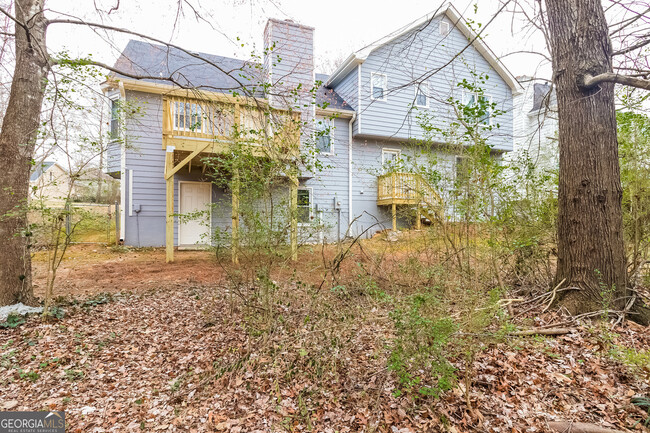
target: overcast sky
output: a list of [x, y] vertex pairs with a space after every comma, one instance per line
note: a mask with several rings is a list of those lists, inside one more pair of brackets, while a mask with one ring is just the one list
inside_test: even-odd
[[[315, 50], [317, 62], [317, 72], [328, 72], [334, 62], [436, 9], [441, 2], [418, 0], [400, 0], [396, 2], [384, 2], [373, 0], [330, 0], [326, 2], [293, 0], [188, 0], [197, 6], [205, 22], [194, 19], [192, 10], [185, 5], [184, 16], [177, 20], [176, 0], [156, 0], [149, 3], [133, 0], [121, 0], [119, 10], [103, 17], [103, 22], [169, 41], [188, 49], [248, 60], [253, 49], [261, 50], [263, 29], [268, 18], [292, 19], [297, 22], [315, 27]], [[106, 37], [102, 34], [95, 34], [85, 28], [61, 25], [49, 28], [48, 41], [53, 51], [66, 48], [74, 55], [93, 54], [93, 57], [112, 64], [130, 37], [125, 35]], [[537, 35], [531, 35], [523, 29], [523, 24], [508, 13], [503, 13], [488, 28], [485, 40], [498, 56], [517, 50], [544, 50], [543, 40]], [[467, 18], [486, 25], [501, 4], [496, 0], [459, 0], [451, 2]], [[514, 75], [537, 75], [549, 78], [550, 70], [548, 66], [539, 69], [541, 57], [529, 55], [514, 55], [502, 59]], [[49, 9], [92, 20], [98, 20], [91, 0], [49, 0], [46, 5]], [[118, 0], [95, 0], [107, 12]]]

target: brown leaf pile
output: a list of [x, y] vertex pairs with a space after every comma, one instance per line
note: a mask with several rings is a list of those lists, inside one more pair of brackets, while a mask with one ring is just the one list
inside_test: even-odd
[[[428, 431], [547, 432], [547, 421], [561, 419], [589, 422], [605, 426], [640, 430], [641, 411], [629, 403], [634, 394], [649, 394], [647, 377], [635, 376], [606, 354], [599, 331], [586, 330], [556, 338], [525, 337], [492, 346], [478, 355], [468, 409], [461, 388], [446, 393], [440, 400], [417, 400], [392, 395], [397, 385], [394, 374], [386, 369], [392, 326], [384, 311], [348, 308], [355, 316], [345, 324], [325, 327], [311, 323], [303, 305], [286, 303], [276, 313], [284, 325], [267, 333], [250, 328], [252, 312], [233, 305], [225, 289], [180, 286], [138, 294], [120, 294], [107, 303], [87, 307], [69, 306], [64, 319], [48, 324], [35, 317], [16, 329], [0, 329], [0, 408], [7, 410], [65, 409], [71, 432], [181, 431], [186, 432], [354, 431], [411, 432]], [[628, 325], [617, 329], [616, 344], [648, 349], [650, 341], [644, 330]]]

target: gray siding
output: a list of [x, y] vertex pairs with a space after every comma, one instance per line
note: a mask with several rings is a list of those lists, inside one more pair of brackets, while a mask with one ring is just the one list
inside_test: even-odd
[[[424, 137], [417, 118], [418, 110], [434, 118], [434, 125], [444, 129], [455, 117], [451, 108], [445, 101], [450, 97], [461, 101], [464, 93], [456, 85], [464, 79], [473, 81], [472, 71], [488, 74], [489, 79], [483, 86], [485, 93], [506, 113], [496, 118], [495, 122], [501, 126], [490, 133], [490, 142], [496, 149], [511, 150], [513, 125], [512, 102], [512, 93], [510, 88], [485, 59], [473, 46], [468, 47], [459, 57], [441, 70], [437, 71], [464, 49], [468, 41], [460, 31], [454, 27], [446, 37], [439, 35], [439, 17], [420, 27], [373, 51], [361, 66], [361, 101], [356, 101], [355, 107], [361, 105], [359, 115], [361, 127], [360, 131], [355, 128], [354, 135], [402, 139]], [[412, 109], [415, 99], [415, 85], [409, 84], [435, 71], [425, 82], [429, 85], [430, 107]], [[388, 90], [387, 101], [372, 100], [370, 82], [373, 71], [387, 75]], [[354, 89], [349, 88], [354, 82], [351, 76], [349, 81], [337, 84], [335, 90], [341, 94], [354, 95]]]
[[[320, 212], [316, 217], [321, 221], [325, 228], [323, 236], [325, 241], [337, 241], [339, 230], [341, 238], [345, 235], [348, 225], [348, 123], [348, 119], [337, 119], [331, 120], [332, 148], [332, 154], [322, 154], [318, 156], [324, 166], [323, 170], [309, 174], [311, 178], [301, 182], [301, 186], [312, 188], [313, 200]], [[335, 201], [340, 203], [340, 226], [339, 223], [339, 212], [336, 208]], [[317, 121], [324, 119], [318, 116]]]
[[[359, 105], [358, 67], [355, 67], [350, 73], [337, 84], [334, 90], [350, 105], [353, 110], [358, 111]], [[358, 134], [358, 122], [356, 119], [353, 125], [353, 131], [354, 135]]]
[[108, 145], [106, 151], [106, 173], [113, 174], [119, 174], [121, 167], [121, 142], [113, 142]]

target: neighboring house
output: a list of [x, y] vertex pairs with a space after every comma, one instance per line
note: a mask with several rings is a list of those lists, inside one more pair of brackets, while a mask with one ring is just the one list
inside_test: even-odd
[[537, 174], [550, 174], [555, 173], [559, 170], [558, 129], [558, 123], [557, 102], [555, 92], [551, 90], [550, 82], [537, 82], [534, 77], [517, 77], [525, 90], [514, 98], [514, 110], [516, 114], [514, 128], [514, 150], [505, 157], [509, 162], [517, 167], [532, 166]]
[[[429, 116], [436, 127], [445, 128], [455, 117], [447, 101], [451, 97], [469, 105], [478, 96], [461, 91], [458, 82], [475, 80], [475, 73], [489, 75], [489, 80], [484, 85], [485, 97], [495, 103], [502, 114], [485, 121], [501, 125], [488, 137], [496, 155], [513, 150], [513, 95], [521, 91], [517, 81], [475, 33], [452, 5], [446, 4], [434, 14], [427, 15], [349, 56], [341, 66], [329, 76], [314, 71], [314, 29], [291, 21], [269, 20], [264, 31], [265, 55], [260, 65], [213, 55], [201, 55], [225, 71], [236, 71], [235, 78], [248, 74], [249, 88], [255, 80], [273, 84], [273, 90], [266, 95], [262, 86], [253, 87], [259, 102], [281, 107], [285, 103], [277, 95], [278, 86], [310, 88], [317, 82], [322, 82], [315, 96], [316, 104], [299, 104], [303, 120], [332, 126], [326, 137], [319, 138], [320, 157], [328, 166], [321, 172], [302, 175], [298, 180], [298, 204], [302, 209], [299, 224], [322, 222], [326, 226], [318, 240], [332, 241], [347, 234], [369, 236], [384, 228], [419, 225], [420, 214], [415, 221], [396, 217], [395, 208], [427, 209], [425, 204], [408, 192], [414, 176], [381, 177], [382, 167], [411, 154], [410, 140], [425, 138], [416, 117], [423, 113]], [[113, 115], [112, 132], [119, 137], [108, 149], [108, 172], [121, 181], [122, 239], [127, 245], [157, 246], [168, 245], [168, 261], [173, 258], [173, 246], [189, 246], [200, 242], [200, 233], [210, 230], [178, 221], [174, 214], [192, 211], [200, 204], [221, 203], [221, 212], [212, 214], [211, 226], [228, 229], [238, 226], [238, 213], [230, 214], [229, 191], [212, 186], [207, 175], [196, 169], [200, 155], [226, 151], [227, 132], [234, 122], [247, 123], [244, 104], [226, 93], [239, 85], [234, 78], [220, 73], [183, 51], [131, 40], [114, 66], [125, 74], [107, 82], [103, 89], [116, 106], [132, 103], [139, 105], [138, 118], [126, 118], [121, 125], [119, 115]], [[221, 119], [222, 132], [187, 129], [187, 120], [201, 110], [213, 112], [195, 99], [196, 91], [186, 91], [156, 78], [170, 74], [184, 87], [198, 88], [203, 96], [224, 105], [231, 104], [238, 116]], [[429, 148], [452, 173], [457, 160], [441, 140]], [[424, 199], [433, 201], [444, 192], [426, 190]], [[127, 75], [145, 75], [153, 78], [136, 81]], [[257, 70], [263, 71], [260, 78], [254, 76]], [[302, 133], [304, 141], [311, 135]]]
[[30, 197], [33, 199], [43, 200], [44, 203], [53, 204], [57, 204], [65, 202], [68, 197], [70, 185], [70, 178], [67, 172], [58, 164], [54, 162], [45, 162], [36, 164], [30, 176]]

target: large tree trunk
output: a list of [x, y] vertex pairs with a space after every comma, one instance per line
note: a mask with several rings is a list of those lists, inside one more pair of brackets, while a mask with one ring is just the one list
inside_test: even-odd
[[45, 90], [48, 63], [45, 45], [45, 35], [46, 25], [43, 13], [43, 0], [15, 0], [15, 15], [18, 21], [25, 24], [28, 30], [16, 23], [16, 32], [15, 45], [16, 61], [10, 94], [0, 134], [0, 238], [2, 245], [0, 255], [0, 306], [21, 302], [29, 303], [33, 301], [31, 273], [31, 258], [29, 248], [27, 213], [30, 171], [35, 139], [40, 123], [41, 107]]
[[583, 85], [585, 75], [595, 75], [612, 71], [612, 48], [608, 33], [608, 27], [600, 0], [545, 0], [550, 33], [550, 43], [559, 115], [559, 146], [560, 152], [557, 283], [565, 280], [564, 287], [570, 286], [578, 289], [561, 292], [559, 303], [574, 314], [606, 308], [622, 308], [627, 300], [626, 262], [622, 228], [621, 189], [613, 83], [606, 82], [589, 89]]

